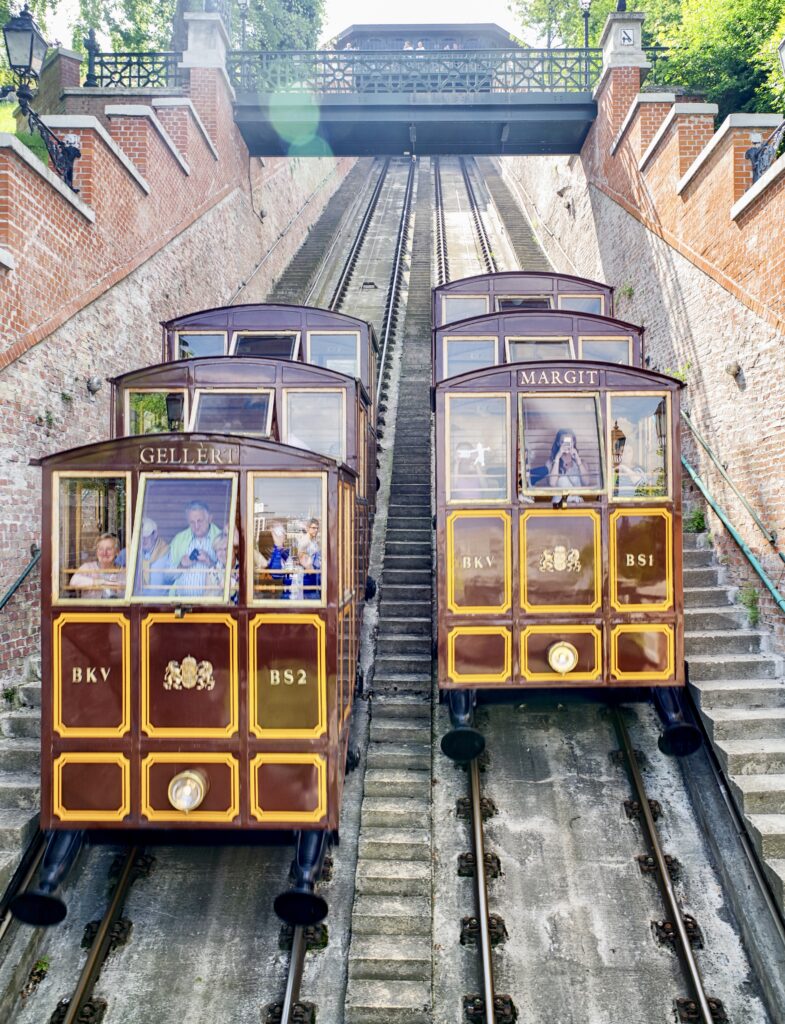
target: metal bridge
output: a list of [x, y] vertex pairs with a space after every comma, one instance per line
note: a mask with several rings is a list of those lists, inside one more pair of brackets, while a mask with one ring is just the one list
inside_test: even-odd
[[593, 49], [508, 49], [449, 51], [231, 51], [227, 57], [227, 73], [236, 92], [235, 119], [252, 155], [386, 155], [578, 153], [597, 111], [591, 90], [601, 74], [601, 51]]

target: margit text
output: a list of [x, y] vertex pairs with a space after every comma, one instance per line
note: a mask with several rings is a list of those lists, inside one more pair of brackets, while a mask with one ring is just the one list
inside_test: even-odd
[[599, 371], [592, 369], [533, 369], [531, 370], [520, 370], [518, 374], [519, 385], [598, 385]]

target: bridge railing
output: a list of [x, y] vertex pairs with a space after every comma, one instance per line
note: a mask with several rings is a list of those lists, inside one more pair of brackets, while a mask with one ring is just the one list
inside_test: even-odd
[[365, 94], [388, 93], [569, 93], [590, 91], [601, 71], [602, 55], [599, 49], [491, 49], [452, 51], [231, 51], [227, 58], [227, 70], [232, 85], [241, 92], [272, 93]]
[[87, 72], [84, 84], [86, 87], [109, 88], [149, 88], [178, 87], [184, 85], [188, 74], [179, 66], [183, 58], [182, 52], [159, 52], [155, 51], [135, 52], [102, 52], [88, 48]]

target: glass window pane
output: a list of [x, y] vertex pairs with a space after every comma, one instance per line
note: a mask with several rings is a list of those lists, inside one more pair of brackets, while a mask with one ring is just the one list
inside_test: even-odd
[[510, 362], [527, 361], [546, 361], [572, 358], [570, 341], [566, 339], [549, 341], [539, 340], [514, 340], [508, 339], [509, 356]]
[[124, 477], [59, 477], [59, 516], [58, 549], [53, 560], [58, 569], [57, 596], [62, 599], [80, 598], [95, 601], [123, 599], [125, 592], [126, 499], [126, 481]]
[[449, 323], [468, 318], [485, 315], [488, 311], [488, 296], [479, 296], [443, 296], [443, 323]]
[[[129, 435], [142, 435], [173, 431], [182, 429], [185, 398], [183, 391], [163, 392], [129, 392], [128, 397], [128, 416], [127, 431]], [[168, 418], [171, 412], [172, 419]]]
[[497, 343], [495, 339], [447, 339], [445, 343], [445, 376], [449, 377], [474, 370], [495, 365], [496, 361], [496, 349]]
[[230, 599], [236, 601], [239, 576], [236, 551], [237, 537], [233, 519], [233, 478], [195, 475], [188, 479], [165, 476], [144, 477], [144, 495], [141, 508], [137, 508], [134, 537], [139, 539], [134, 575], [133, 596], [158, 601], [209, 600], [213, 603], [223, 602], [227, 576], [231, 573]]
[[320, 333], [309, 335], [309, 363], [354, 377], [359, 377], [360, 372], [358, 354], [358, 336], [353, 334], [338, 334]]
[[322, 571], [323, 545], [322, 477], [270, 476], [254, 476], [253, 485], [254, 504], [253, 523], [253, 596], [255, 600], [320, 601], [325, 583]]
[[581, 351], [583, 359], [601, 361], [623, 365], [630, 365], [630, 342], [627, 338], [616, 340], [607, 339], [597, 340], [587, 338], [581, 340]]
[[284, 443], [328, 456], [341, 461], [345, 459], [343, 439], [344, 433], [343, 393], [312, 390], [305, 391], [285, 391], [286, 415]]
[[522, 435], [520, 447], [524, 464], [521, 476], [526, 490], [533, 488], [546, 488], [553, 491], [602, 490], [603, 486], [598, 409], [595, 395], [580, 396], [521, 396], [521, 412], [520, 416]]
[[226, 354], [226, 332], [208, 333], [182, 332], [177, 335], [179, 359], [221, 355]]
[[563, 295], [559, 296], [559, 308], [561, 309], [600, 315], [604, 314], [604, 297], [601, 295], [590, 295]]
[[256, 436], [266, 436], [270, 398], [269, 394], [254, 392], [197, 391], [197, 400], [193, 429], [207, 433], [238, 433]]
[[552, 301], [550, 297], [540, 296], [508, 296], [506, 297], [498, 297], [496, 301], [498, 310], [503, 312], [524, 309], [552, 309]]
[[448, 434], [449, 500], [476, 501], [505, 501], [508, 495], [508, 406], [504, 397], [487, 395], [473, 397], [447, 396]]
[[609, 398], [610, 455], [613, 498], [641, 498], [664, 497], [668, 495], [668, 471], [669, 424], [668, 395], [625, 395], [615, 394]]
[[235, 356], [257, 356], [293, 360], [298, 337], [294, 334], [245, 334], [236, 336]]

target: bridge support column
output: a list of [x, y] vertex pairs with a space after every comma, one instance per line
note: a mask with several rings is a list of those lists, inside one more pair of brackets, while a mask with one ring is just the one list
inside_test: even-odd
[[202, 120], [213, 143], [217, 145], [222, 127], [226, 131], [226, 125], [220, 125], [221, 116], [231, 118], [227, 109], [226, 96], [230, 102], [235, 98], [226, 70], [226, 58], [230, 40], [220, 15], [212, 12], [186, 12], [184, 16], [188, 35], [188, 42], [180, 66], [190, 70], [190, 97]]
[[600, 40], [603, 53], [603, 67], [601, 76], [593, 94], [598, 104], [605, 107], [610, 129], [613, 135], [619, 131], [634, 99], [650, 66], [642, 46], [642, 26], [645, 17], [643, 13], [629, 12], [611, 12], [608, 17]]

